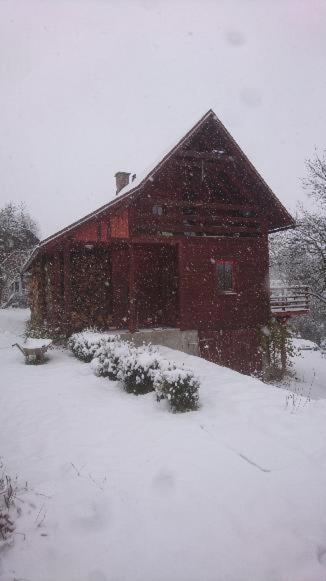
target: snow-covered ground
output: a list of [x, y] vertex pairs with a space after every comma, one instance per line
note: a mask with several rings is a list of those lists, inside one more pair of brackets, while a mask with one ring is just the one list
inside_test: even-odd
[[[138, 397], [124, 393], [118, 385], [94, 376], [89, 365], [79, 362], [68, 353], [57, 349], [51, 351], [49, 363], [41, 366], [25, 366], [21, 352], [11, 347], [22, 331], [25, 311], [0, 311], [0, 356], [1, 360], [0, 417], [0, 454], [9, 474], [18, 476], [21, 486], [29, 485], [19, 494], [22, 513], [17, 521], [13, 547], [0, 552], [0, 580], [57, 581], [326, 581], [326, 400], [313, 400], [299, 406], [286, 405], [289, 393], [197, 358], [164, 348], [163, 353], [194, 368], [202, 380], [200, 411], [174, 416], [150, 394]], [[302, 360], [302, 373], [315, 353], [307, 352]]]
[[317, 347], [313, 342], [300, 339], [294, 339], [294, 345], [298, 354], [292, 360], [293, 366], [292, 370], [296, 379], [289, 382], [288, 388], [296, 394], [298, 404], [301, 397], [300, 406], [304, 403], [305, 398], [314, 398], [312, 399], [326, 398], [326, 356], [319, 350], [306, 349], [309, 347]]

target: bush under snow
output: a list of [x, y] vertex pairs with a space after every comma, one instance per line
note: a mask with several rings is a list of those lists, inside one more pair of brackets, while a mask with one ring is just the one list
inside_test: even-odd
[[121, 378], [121, 370], [125, 360], [130, 358], [134, 348], [130, 343], [121, 341], [117, 335], [114, 340], [109, 341], [103, 340], [96, 350], [95, 355], [91, 363], [91, 366], [96, 375], [103, 377], [107, 377], [111, 380], [116, 381]]
[[118, 337], [114, 335], [97, 332], [91, 329], [85, 329], [87, 330], [71, 335], [68, 341], [68, 347], [79, 360], [89, 363], [95, 357], [96, 353], [103, 343], [107, 344], [110, 342], [114, 342]]
[[127, 392], [137, 395], [145, 394], [154, 391], [154, 381], [155, 377], [154, 372], [160, 367], [160, 358], [157, 350], [150, 345], [149, 346], [143, 345], [142, 347], [131, 349], [129, 356], [121, 360], [120, 377], [122, 379], [124, 388]]
[[198, 409], [199, 399], [199, 390], [200, 384], [199, 380], [195, 375], [192, 370], [182, 367], [177, 367], [174, 363], [162, 361], [160, 369], [156, 371], [154, 384], [158, 400], [167, 399], [173, 412], [184, 412]]
[[68, 346], [78, 359], [87, 362], [91, 362], [91, 366], [96, 375], [115, 381], [121, 381], [126, 392], [138, 395], [145, 394], [155, 390], [158, 400], [165, 399], [169, 402], [170, 407], [173, 412], [184, 412], [198, 409], [199, 396], [198, 392], [200, 384], [192, 370], [181, 367], [162, 358], [156, 348], [150, 345], [144, 345], [136, 348], [131, 342], [122, 341], [119, 335], [97, 332], [93, 330], [86, 330], [82, 332], [73, 334], [69, 339]]

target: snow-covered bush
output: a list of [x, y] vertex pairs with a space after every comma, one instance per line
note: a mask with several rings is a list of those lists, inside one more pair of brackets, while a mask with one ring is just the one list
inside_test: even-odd
[[93, 330], [87, 330], [80, 333], [76, 333], [70, 337], [68, 345], [76, 357], [86, 362], [91, 362], [91, 367], [97, 376], [106, 377], [114, 381], [121, 381], [126, 392], [138, 395], [145, 394], [155, 390], [158, 400], [165, 399], [169, 402], [170, 407], [173, 412], [183, 412], [197, 409], [199, 398], [198, 392], [200, 385], [199, 381], [191, 370], [183, 367], [178, 367], [175, 363], [167, 361], [161, 358], [156, 347], [145, 345], [138, 347], [127, 341], [122, 341], [119, 335], [113, 335], [97, 332]]
[[154, 391], [154, 387], [155, 371], [158, 370], [160, 363], [159, 355], [157, 350], [151, 346], [144, 345], [142, 346], [131, 350], [130, 355], [121, 361], [119, 377], [123, 382], [124, 389], [129, 393], [132, 393], [136, 395], [145, 394]]
[[91, 363], [91, 366], [96, 375], [103, 377], [107, 377], [111, 380], [115, 381], [121, 378], [121, 371], [124, 366], [124, 361], [130, 358], [134, 348], [132, 344], [126, 341], [121, 341], [117, 335], [113, 341], [107, 341], [103, 340], [96, 350], [95, 355]]
[[83, 331], [72, 335], [71, 336], [68, 341], [68, 347], [79, 360], [86, 362], [90, 362], [94, 358], [96, 353], [103, 343], [107, 343], [116, 341], [117, 336], [106, 333], [101, 333], [91, 329], [87, 329]]
[[154, 385], [158, 401], [162, 399], [167, 399], [169, 403], [170, 407], [173, 412], [184, 412], [198, 409], [199, 399], [199, 391], [200, 383], [198, 379], [194, 374], [192, 370], [182, 367], [178, 367], [173, 363], [162, 360], [160, 368], [155, 373]]

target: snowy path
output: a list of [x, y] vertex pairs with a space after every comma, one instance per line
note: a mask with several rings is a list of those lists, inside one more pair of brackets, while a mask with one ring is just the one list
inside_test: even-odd
[[21, 494], [23, 513], [17, 523], [17, 531], [26, 535], [15, 535], [14, 547], [0, 554], [0, 580], [59, 581], [326, 581], [326, 400], [313, 401], [293, 411], [285, 407], [287, 392], [193, 357], [162, 348], [163, 352], [194, 367], [202, 379], [201, 410], [190, 414], [172, 415], [149, 394], [138, 398], [122, 392], [118, 385], [93, 376], [88, 365], [78, 362], [65, 351], [53, 350], [49, 364], [42, 366], [25, 366], [20, 351], [9, 348], [22, 330], [23, 311], [0, 311], [0, 347], [1, 369], [0, 408], [0, 453], [9, 474], [17, 474], [23, 485], [27, 480], [30, 491]]

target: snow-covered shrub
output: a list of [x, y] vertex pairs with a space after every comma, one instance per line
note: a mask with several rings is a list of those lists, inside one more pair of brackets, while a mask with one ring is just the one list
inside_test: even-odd
[[158, 401], [162, 399], [167, 399], [169, 403], [170, 407], [173, 412], [184, 412], [198, 409], [199, 399], [199, 391], [200, 383], [198, 379], [194, 374], [192, 370], [182, 367], [178, 367], [173, 363], [162, 360], [160, 368], [155, 373], [154, 385]]
[[117, 336], [106, 333], [101, 333], [91, 329], [87, 329], [83, 331], [72, 335], [71, 336], [68, 341], [68, 347], [79, 360], [86, 362], [90, 362], [94, 358], [96, 353], [103, 343], [114, 342], [117, 338]]
[[103, 377], [107, 377], [111, 380], [115, 381], [121, 378], [121, 371], [124, 366], [124, 361], [129, 358], [134, 349], [133, 345], [126, 341], [121, 341], [117, 335], [113, 341], [106, 341], [104, 339], [97, 349], [94, 357], [91, 363], [91, 366], [96, 375]]
[[144, 345], [141, 347], [135, 348], [131, 351], [129, 356], [122, 360], [120, 370], [119, 377], [123, 382], [124, 389], [129, 393], [137, 395], [145, 394], [155, 390], [154, 389], [155, 371], [158, 370], [160, 362], [158, 351], [150, 345]]

